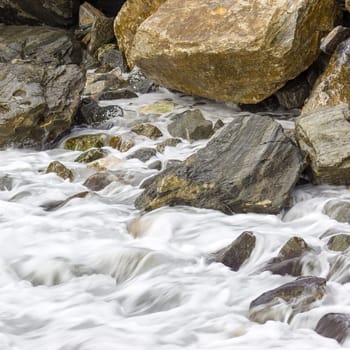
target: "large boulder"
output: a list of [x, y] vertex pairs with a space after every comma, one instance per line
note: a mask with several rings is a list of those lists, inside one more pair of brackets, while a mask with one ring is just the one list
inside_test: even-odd
[[302, 111], [302, 113], [310, 112], [318, 109], [324, 106], [335, 106], [342, 103], [350, 104], [350, 39], [347, 39], [338, 45], [324, 73], [319, 77], [309, 98]]
[[2, 26], [0, 32], [0, 62], [5, 63], [14, 60], [23, 60], [38, 63], [48, 63], [57, 65], [62, 64], [80, 64], [82, 58], [82, 54], [80, 44], [74, 37], [72, 32], [62, 29], [45, 26]]
[[348, 104], [342, 104], [335, 107], [324, 107], [301, 115], [296, 121], [296, 136], [301, 148], [306, 154], [310, 162], [313, 178], [313, 182], [317, 184], [326, 183], [335, 185], [350, 184], [350, 146], [349, 142], [350, 124], [350, 112]]
[[[322, 33], [331, 29], [335, 12], [335, 0], [316, 1], [312, 0], [244, 0], [234, 1], [186, 0], [186, 6], [179, 6], [178, 0], [166, 0], [153, 15], [144, 20], [137, 30], [134, 39], [131, 34], [129, 40], [118, 39], [130, 63], [139, 67], [155, 82], [170, 88], [218, 100], [246, 103], [257, 103], [270, 96], [279, 89], [289, 80], [293, 79], [310, 66], [319, 53], [319, 45]], [[117, 26], [116, 30], [134, 32], [140, 21], [132, 12], [125, 7], [121, 12], [117, 23], [126, 22]]]
[[56, 26], [65, 27], [74, 25], [77, 21], [79, 5], [80, 1], [78, 0], [0, 0], [0, 22], [8, 24], [26, 24], [31, 25], [46, 24], [52, 26]]
[[234, 117], [233, 121], [228, 125], [202, 149], [183, 162], [168, 168], [157, 176], [147, 181], [145, 190], [136, 201], [136, 206], [143, 209], [150, 210], [166, 205], [188, 205], [196, 207], [221, 210], [225, 213], [246, 212], [277, 213], [284, 207], [289, 206], [290, 202], [290, 192], [297, 180], [302, 169], [302, 157], [300, 151], [284, 133], [281, 126], [268, 117], [247, 113], [243, 113]]
[[0, 63], [0, 148], [7, 145], [26, 146], [41, 148], [47, 146], [54, 142], [58, 137], [69, 129], [80, 102], [80, 95], [84, 87], [85, 77], [84, 73], [78, 65], [63, 65], [56, 67], [50, 65], [25, 63], [19, 64]]

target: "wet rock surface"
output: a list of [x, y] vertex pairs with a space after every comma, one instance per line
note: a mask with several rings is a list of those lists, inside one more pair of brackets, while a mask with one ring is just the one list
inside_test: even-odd
[[335, 339], [338, 343], [342, 344], [349, 337], [350, 333], [350, 315], [343, 313], [330, 313], [323, 316], [319, 321], [315, 329], [316, 332], [322, 336]]
[[336, 200], [329, 200], [324, 207], [323, 212], [330, 217], [340, 222], [350, 223], [350, 201], [342, 200], [338, 200], [334, 199]]
[[74, 160], [75, 162], [84, 163], [88, 163], [104, 157], [108, 155], [108, 152], [104, 150], [97, 148], [92, 148], [84, 152], [80, 155]]
[[107, 141], [107, 135], [105, 134], [84, 134], [84, 135], [68, 138], [64, 143], [64, 148], [68, 150], [86, 151], [91, 148], [101, 148], [105, 146]]
[[58, 161], [54, 161], [50, 163], [46, 171], [46, 173], [56, 173], [57, 175], [65, 180], [68, 179], [73, 182], [74, 176], [71, 170], [70, 170], [64, 165], [60, 162]]
[[137, 134], [154, 139], [161, 137], [163, 135], [159, 128], [157, 126], [147, 123], [138, 123], [132, 127], [131, 130], [132, 131]]
[[330, 250], [343, 252], [343, 251], [347, 250], [350, 246], [350, 235], [346, 234], [339, 234], [330, 238], [327, 244], [327, 245]]
[[104, 171], [105, 172], [99, 172], [90, 176], [86, 180], [83, 185], [85, 186], [92, 191], [100, 191], [113, 182], [118, 181], [119, 181], [119, 178], [112, 174], [112, 173]]

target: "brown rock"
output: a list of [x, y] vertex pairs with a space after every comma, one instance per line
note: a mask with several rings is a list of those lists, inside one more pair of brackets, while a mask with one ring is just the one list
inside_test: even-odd
[[71, 181], [73, 181], [74, 176], [71, 170], [70, 170], [60, 162], [58, 161], [54, 161], [50, 163], [46, 171], [46, 173], [56, 173], [57, 175], [65, 180], [68, 179]]
[[139, 123], [132, 127], [131, 131], [135, 132], [137, 134], [154, 139], [162, 136], [163, 135], [161, 131], [155, 126], [151, 124], [145, 123]]

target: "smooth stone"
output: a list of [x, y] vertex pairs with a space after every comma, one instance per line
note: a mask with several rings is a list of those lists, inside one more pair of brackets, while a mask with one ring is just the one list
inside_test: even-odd
[[340, 222], [346, 223], [350, 223], [350, 201], [334, 199], [335, 200], [331, 200], [326, 203], [323, 209], [323, 213], [327, 215], [331, 218]]
[[103, 189], [113, 182], [115, 182], [119, 181], [119, 178], [109, 172], [103, 171], [104, 172], [99, 172], [90, 176], [83, 184], [85, 186], [90, 190], [93, 191], [99, 191]]
[[346, 234], [339, 234], [330, 238], [327, 244], [327, 245], [330, 250], [343, 252], [343, 251], [347, 250], [350, 246], [350, 235]]
[[325, 337], [335, 339], [338, 343], [343, 344], [350, 334], [350, 314], [340, 313], [330, 313], [323, 316], [319, 321], [316, 326], [315, 331], [319, 334]]
[[143, 162], [145, 162], [149, 160], [157, 154], [156, 150], [152, 148], [143, 148], [138, 150], [137, 150], [127, 157], [127, 159], [131, 159], [134, 158], [138, 159]]
[[68, 179], [73, 182], [74, 176], [71, 170], [66, 167], [65, 165], [58, 161], [52, 161], [48, 166], [46, 172], [47, 173], [56, 173], [57, 175], [58, 176], [65, 180]]
[[[107, 100], [126, 99], [137, 98], [138, 96], [135, 92], [128, 88], [120, 88], [122, 89], [112, 90], [106, 91], [101, 93], [98, 97], [99, 101]], [[111, 107], [115, 107], [113, 106], [108, 106]]]
[[131, 128], [131, 131], [139, 135], [140, 135], [153, 139], [159, 138], [159, 137], [163, 136], [163, 135], [159, 128], [151, 124], [147, 123], [138, 123]]
[[65, 200], [58, 201], [52, 202], [47, 203], [42, 205], [43, 209], [47, 211], [53, 211], [61, 208], [67, 204], [71, 201], [78, 198], [79, 199], [85, 198], [89, 195], [91, 195], [91, 192], [88, 191], [84, 191], [73, 195], [69, 197]]

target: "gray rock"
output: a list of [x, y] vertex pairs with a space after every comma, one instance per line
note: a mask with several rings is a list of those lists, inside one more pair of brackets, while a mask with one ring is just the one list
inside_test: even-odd
[[234, 271], [238, 271], [241, 266], [250, 256], [254, 248], [255, 248], [256, 238], [252, 232], [244, 232], [227, 247], [215, 253], [214, 256], [215, 261], [220, 262], [229, 267]]
[[272, 290], [266, 292], [251, 302], [249, 309], [249, 316], [250, 320], [261, 323], [264, 323], [269, 320], [288, 321], [297, 313], [304, 312], [308, 310], [315, 301], [322, 299], [325, 293], [326, 281], [325, 279], [316, 277], [300, 277], [294, 281], [285, 284]]
[[12, 190], [13, 186], [13, 178], [8, 174], [4, 175], [1, 175], [0, 178], [0, 191], [8, 191]]
[[114, 44], [108, 44], [101, 47], [97, 50], [97, 58], [101, 65], [105, 65], [114, 68], [119, 67], [121, 70], [121, 72], [126, 73], [128, 69], [126, 61], [121, 51], [118, 50], [116, 45]]
[[350, 223], [350, 201], [340, 200], [334, 199], [336, 200], [331, 200], [327, 202], [323, 209], [323, 213], [327, 215], [331, 218], [340, 222]]
[[68, 179], [72, 182], [74, 177], [72, 171], [60, 162], [58, 161], [54, 161], [50, 163], [47, 168], [46, 173], [56, 173], [57, 175], [65, 180]]
[[57, 65], [64, 64], [80, 64], [82, 59], [82, 51], [79, 43], [74, 37], [72, 32], [62, 29], [43, 26], [34, 27], [26, 26], [2, 26], [0, 33], [0, 62], [7, 63], [13, 60], [22, 60], [29, 61], [33, 63], [44, 63]]
[[127, 157], [127, 159], [131, 159], [134, 158], [138, 159], [143, 162], [145, 162], [152, 158], [152, 157], [156, 156], [156, 150], [152, 148], [144, 148], [137, 150]]
[[321, 40], [320, 50], [329, 55], [333, 54], [339, 44], [343, 41], [350, 37], [350, 28], [339, 25], [339, 26], [336, 27]]
[[30, 25], [45, 24], [52, 26], [68, 27], [76, 23], [79, 5], [79, 0], [54, 0], [56, 1], [48, 0], [0, 0], [0, 22], [8, 24], [28, 24]]
[[148, 79], [138, 68], [134, 68], [130, 73], [128, 77], [128, 82], [134, 91], [142, 94], [151, 92], [156, 90], [157, 89], [157, 85], [153, 82]]
[[84, 73], [78, 65], [63, 65], [56, 67], [43, 64], [14, 64], [0, 63], [0, 147], [12, 144], [18, 146], [29, 146], [39, 148], [51, 145], [60, 136], [69, 129], [80, 102], [80, 95], [83, 89], [85, 81]]
[[159, 160], [157, 160], [148, 165], [148, 168], [151, 169], [157, 170], [161, 170], [162, 166], [162, 162]]
[[99, 191], [103, 189], [111, 183], [119, 180], [118, 177], [117, 177], [109, 172], [99, 172], [97, 173], [92, 175], [85, 181], [83, 185], [87, 187], [89, 189], [93, 191]]
[[296, 135], [298, 143], [309, 159], [314, 183], [318, 184], [325, 183], [336, 185], [346, 184], [350, 183], [350, 146], [349, 142], [350, 124], [350, 115], [349, 106], [344, 104], [333, 107], [324, 107], [309, 113], [303, 114], [296, 119]]
[[297, 181], [302, 168], [302, 156], [299, 150], [284, 134], [281, 126], [268, 117], [259, 116], [248, 113], [243, 113], [239, 115], [202, 149], [180, 164], [166, 169], [153, 179], [144, 192], [137, 199], [135, 203], [137, 207], [147, 210], [152, 210], [165, 205], [188, 205], [201, 208], [216, 209], [228, 214], [239, 212], [278, 213], [281, 209], [290, 205], [290, 192]]
[[335, 339], [338, 343], [343, 344], [350, 334], [350, 315], [342, 313], [330, 313], [325, 315], [321, 318], [317, 324], [315, 331], [322, 336]]
[[327, 244], [327, 245], [330, 250], [336, 251], [340, 251], [342, 252], [346, 250], [350, 247], [350, 235], [346, 234], [339, 234], [330, 238]]
[[202, 114], [200, 110], [196, 109], [197, 110], [190, 110], [174, 116], [172, 118], [173, 121], [168, 125], [168, 131], [172, 137], [186, 139], [190, 141], [202, 139], [206, 139], [212, 136], [214, 132], [212, 122], [205, 119]]
[[171, 138], [157, 144], [156, 147], [157, 152], [162, 153], [164, 152], [166, 146], [167, 147], [176, 147], [177, 145], [177, 144], [181, 143], [181, 140], [177, 138]]

